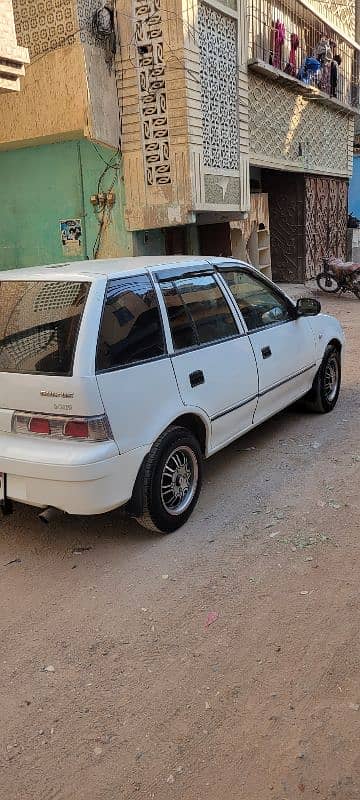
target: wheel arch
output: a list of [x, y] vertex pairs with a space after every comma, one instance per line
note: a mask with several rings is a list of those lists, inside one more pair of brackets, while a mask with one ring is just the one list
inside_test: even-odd
[[[193, 410], [187, 410], [187, 411], [173, 419], [160, 431], [156, 440], [167, 430], [173, 426], [179, 426], [188, 429], [197, 439], [200, 445], [201, 451], [204, 457], [207, 456], [210, 433], [210, 421], [204, 419], [203, 415], [197, 411]], [[149, 453], [145, 457], [140, 467], [134, 484], [132, 496], [124, 509], [132, 516], [137, 517], [141, 516], [144, 507], [143, 484], [143, 480], [144, 472]]]
[[209, 436], [209, 431], [202, 417], [193, 412], [187, 412], [174, 419], [171, 425], [174, 425], [186, 428], [191, 431], [198, 441], [200, 445], [203, 456], [206, 456]]
[[338, 350], [339, 354], [341, 354], [343, 346], [342, 342], [337, 338], [335, 337], [328, 342], [327, 347], [331, 347], [332, 346], [336, 348]]

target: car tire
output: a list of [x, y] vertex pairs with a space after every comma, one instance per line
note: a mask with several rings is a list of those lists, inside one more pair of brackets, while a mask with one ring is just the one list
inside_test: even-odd
[[147, 458], [144, 470], [143, 492], [144, 496], [144, 509], [142, 515], [136, 519], [145, 528], [156, 533], [170, 533], [181, 527], [188, 519], [196, 506], [202, 486], [203, 460], [200, 445], [197, 439], [188, 429], [178, 426], [171, 426], [159, 438], [153, 446]]
[[310, 411], [323, 414], [331, 412], [334, 408], [337, 402], [340, 390], [341, 382], [341, 360], [339, 351], [334, 345], [329, 345], [326, 350], [320, 367], [314, 380], [312, 388], [305, 399], [306, 406]]

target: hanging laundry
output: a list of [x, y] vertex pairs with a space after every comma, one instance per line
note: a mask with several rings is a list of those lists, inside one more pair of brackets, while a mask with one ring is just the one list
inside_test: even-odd
[[281, 68], [282, 56], [282, 50], [285, 39], [285, 27], [283, 23], [277, 20], [275, 24], [274, 34], [274, 38], [273, 57], [272, 62], [273, 66], [279, 69]]
[[319, 77], [321, 69], [321, 65], [320, 61], [312, 57], [307, 57], [304, 62], [299, 71], [297, 77], [305, 83], [308, 84], [313, 84]]
[[292, 33], [290, 39], [291, 48], [290, 49], [289, 59], [284, 71], [291, 76], [296, 77], [297, 72], [296, 61], [296, 52], [299, 46], [299, 38], [296, 33]]

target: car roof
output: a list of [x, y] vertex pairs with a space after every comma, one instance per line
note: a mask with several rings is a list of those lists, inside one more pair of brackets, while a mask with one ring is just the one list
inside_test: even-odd
[[111, 259], [87, 260], [70, 262], [34, 267], [9, 270], [0, 272], [0, 280], [22, 280], [41, 279], [45, 280], [66, 278], [70, 279], [77, 278], [92, 280], [97, 277], [102, 276], [107, 278], [116, 277], [120, 272], [129, 273], [149, 268], [165, 266], [169, 268], [174, 267], [175, 269], [184, 266], [195, 266], [203, 264], [232, 263], [234, 259], [218, 257], [186, 256], [142, 256]]

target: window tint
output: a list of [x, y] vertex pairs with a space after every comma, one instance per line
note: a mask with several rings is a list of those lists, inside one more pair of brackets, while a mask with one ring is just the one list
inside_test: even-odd
[[87, 299], [90, 284], [85, 282], [65, 281], [32, 281], [0, 281], [0, 372], [6, 372], [26, 374], [53, 374], [67, 376], [71, 374], [80, 323]]
[[276, 323], [281, 322], [285, 322], [293, 319], [288, 303], [279, 295], [264, 283], [246, 272], [239, 270], [225, 270], [222, 275], [234, 297], [246, 323], [248, 329], [252, 330]]
[[160, 316], [155, 292], [148, 276], [144, 275], [117, 279], [109, 282], [107, 287], [106, 300], [100, 331], [97, 354], [97, 369], [102, 370], [126, 366], [140, 361], [147, 360], [160, 356], [164, 353], [164, 343]]
[[238, 330], [226, 300], [213, 276], [208, 275], [179, 279], [162, 283], [162, 289], [168, 313], [174, 348], [177, 350], [218, 341], [236, 335]]

